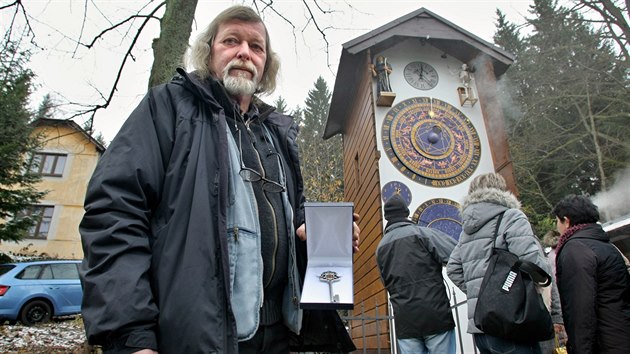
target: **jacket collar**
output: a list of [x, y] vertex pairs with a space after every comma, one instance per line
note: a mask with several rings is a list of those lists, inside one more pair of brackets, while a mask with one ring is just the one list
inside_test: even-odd
[[[238, 105], [229, 95], [221, 82], [212, 77], [202, 79], [194, 72], [188, 73], [182, 68], [177, 68], [178, 75], [172, 81], [182, 81], [187, 88], [197, 96], [209, 104], [215, 109], [223, 109], [228, 116], [235, 116], [240, 112]], [[252, 100], [253, 109], [259, 114], [259, 118], [262, 123], [276, 109], [261, 100], [255, 95]]]
[[412, 221], [407, 218], [397, 218], [393, 219], [390, 219], [387, 223], [386, 227], [385, 228], [385, 232], [386, 232], [405, 226], [410, 224], [414, 224]]
[[556, 255], [560, 254], [560, 252], [564, 245], [569, 241], [576, 239], [591, 239], [606, 242], [610, 242], [610, 239], [608, 235], [603, 229], [600, 224], [592, 223], [587, 224], [581, 224], [575, 225], [565, 231], [561, 236], [557, 246], [556, 247]]

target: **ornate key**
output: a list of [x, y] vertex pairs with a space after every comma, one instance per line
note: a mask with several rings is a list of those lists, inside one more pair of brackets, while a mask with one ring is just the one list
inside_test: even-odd
[[334, 294], [333, 291], [332, 283], [339, 280], [341, 277], [336, 272], [332, 271], [326, 271], [322, 273], [321, 273], [319, 277], [320, 280], [328, 283], [330, 296], [330, 302], [334, 303], [338, 303], [339, 301], [339, 296], [338, 294]]

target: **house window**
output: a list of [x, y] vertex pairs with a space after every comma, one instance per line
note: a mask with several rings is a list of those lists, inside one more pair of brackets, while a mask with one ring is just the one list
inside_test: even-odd
[[67, 157], [67, 154], [40, 153], [36, 153], [33, 157], [31, 164], [31, 172], [39, 173], [43, 176], [48, 176], [61, 177], [63, 173]]
[[34, 225], [30, 228], [28, 233], [27, 238], [42, 239], [46, 239], [49, 231], [53, 216], [54, 206], [45, 206], [39, 205], [37, 206], [33, 206], [27, 209], [25, 213], [27, 216], [31, 216], [35, 221]]

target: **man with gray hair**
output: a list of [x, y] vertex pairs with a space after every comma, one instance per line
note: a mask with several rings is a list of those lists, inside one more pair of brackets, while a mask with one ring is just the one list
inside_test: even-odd
[[[102, 345], [106, 353], [287, 353], [291, 350], [352, 351], [354, 346], [335, 311], [302, 311], [298, 306], [306, 259], [303, 186], [296, 142], [298, 127], [291, 117], [277, 112], [254, 96], [258, 93], [271, 93], [275, 88], [279, 62], [271, 48], [269, 34], [259, 15], [249, 7], [234, 6], [220, 13], [199, 37], [190, 50], [189, 59], [194, 71], [189, 73], [181, 69], [171, 82], [151, 89], [129, 118], [100, 160], [88, 187], [85, 203], [85, 215], [80, 225], [84, 255], [81, 272], [84, 295], [82, 311], [89, 343]], [[353, 248], [358, 249], [359, 229], [355, 222], [353, 226]]]

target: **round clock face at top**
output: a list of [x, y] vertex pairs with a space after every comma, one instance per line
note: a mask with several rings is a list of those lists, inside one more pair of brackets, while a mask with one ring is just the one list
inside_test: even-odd
[[382, 127], [382, 144], [389, 161], [404, 175], [416, 182], [434, 187], [448, 187], [461, 183], [473, 174], [480, 161], [481, 149], [480, 140], [472, 123], [467, 116], [453, 106], [445, 102], [434, 98], [424, 97], [415, 97], [400, 102], [391, 108], [386, 115]]
[[413, 215], [412, 220], [419, 225], [436, 229], [445, 233], [457, 240], [459, 239], [462, 229], [462, 220], [459, 211], [460, 204], [447, 198], [435, 198], [422, 203], [416, 210]]
[[429, 64], [419, 61], [409, 63], [405, 66], [403, 74], [407, 82], [413, 87], [420, 90], [429, 90], [433, 88], [437, 85], [439, 80], [439, 76], [437, 72], [434, 67]]

